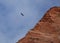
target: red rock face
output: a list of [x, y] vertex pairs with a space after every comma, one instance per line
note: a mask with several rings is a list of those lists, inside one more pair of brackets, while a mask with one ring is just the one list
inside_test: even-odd
[[28, 32], [25, 37], [18, 41], [17, 43], [60, 43], [60, 7], [53, 7], [49, 9], [43, 17], [36, 25], [33, 29]]

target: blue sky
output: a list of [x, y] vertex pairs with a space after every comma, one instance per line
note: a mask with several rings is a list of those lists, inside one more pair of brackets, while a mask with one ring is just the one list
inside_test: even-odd
[[[48, 9], [54, 6], [60, 6], [60, 0], [0, 0], [0, 43], [15, 43], [20, 39], [25, 36], [26, 33], [36, 25], [36, 24], [41, 18]], [[21, 11], [24, 15], [24, 16], [21, 15]]]

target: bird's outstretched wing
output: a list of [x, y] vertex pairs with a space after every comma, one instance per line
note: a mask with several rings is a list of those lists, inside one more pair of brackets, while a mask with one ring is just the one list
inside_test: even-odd
[[25, 16], [23, 15], [25, 14], [21, 13], [22, 16]]

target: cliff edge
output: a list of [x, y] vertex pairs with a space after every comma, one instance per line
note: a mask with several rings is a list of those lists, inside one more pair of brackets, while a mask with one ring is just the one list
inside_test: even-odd
[[36, 25], [36, 26], [27, 33], [25, 37], [18, 41], [17, 43], [60, 43], [60, 7], [55, 7], [57, 6], [50, 8], [41, 19]]

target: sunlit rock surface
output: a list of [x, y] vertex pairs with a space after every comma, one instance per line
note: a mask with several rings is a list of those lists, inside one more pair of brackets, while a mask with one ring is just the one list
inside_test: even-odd
[[55, 7], [57, 6], [50, 8], [41, 19], [36, 25], [33, 29], [28, 32], [25, 37], [18, 41], [17, 43], [60, 43], [60, 7]]

